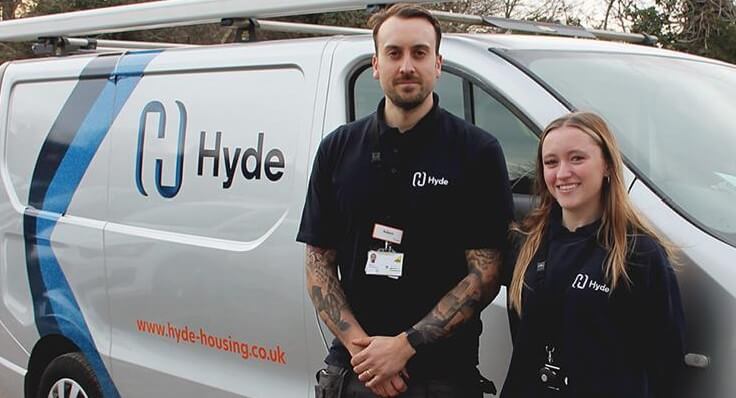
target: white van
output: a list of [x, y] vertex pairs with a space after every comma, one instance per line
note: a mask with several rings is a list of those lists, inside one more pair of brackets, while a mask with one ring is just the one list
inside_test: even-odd
[[[295, 239], [313, 157], [322, 137], [341, 124], [372, 112], [382, 94], [369, 69], [373, 46], [370, 34], [163, 50], [122, 51], [5, 63], [0, 71], [0, 397], [95, 397], [98, 385], [103, 397], [313, 397], [314, 372], [321, 366], [330, 336], [319, 320], [304, 289], [303, 248]], [[443, 107], [495, 134], [504, 147], [519, 215], [528, 209], [537, 135], [549, 121], [575, 108], [599, 111], [612, 124], [625, 154], [631, 198], [648, 219], [683, 250], [679, 276], [688, 324], [688, 374], [677, 382], [682, 397], [732, 397], [736, 391], [736, 196], [736, 66], [650, 47], [579, 39], [502, 35], [445, 35], [441, 49], [447, 63], [437, 88]], [[511, 347], [503, 292], [484, 312], [480, 370], [500, 387], [505, 375]]]

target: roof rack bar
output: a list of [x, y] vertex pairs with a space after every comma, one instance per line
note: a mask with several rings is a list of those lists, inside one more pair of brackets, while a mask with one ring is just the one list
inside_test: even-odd
[[[390, 3], [391, 0], [211, 0], [162, 0], [150, 2], [18, 19], [0, 22], [0, 41], [31, 41], [43, 37], [80, 36], [107, 33], [211, 23], [218, 23], [224, 18], [263, 18], [364, 9], [374, 5]], [[420, 3], [428, 0], [407, 0], [411, 2]]]
[[444, 11], [432, 10], [430, 11], [437, 19], [449, 22], [468, 24], [480, 25], [484, 24], [483, 17], [479, 15], [456, 13]]
[[37, 55], [49, 55], [62, 56], [79, 53], [102, 52], [114, 51], [123, 49], [130, 50], [135, 50], [156, 49], [178, 47], [191, 47], [191, 45], [187, 45], [159, 42], [124, 41], [116, 40], [101, 40], [88, 38], [66, 37], [51, 37], [41, 38], [33, 44], [32, 49], [33, 53]]
[[598, 38], [604, 40], [621, 41], [639, 44], [643, 44], [652, 46], [657, 43], [658, 39], [657, 35], [649, 35], [645, 33], [630, 33], [611, 31], [607, 30], [587, 29]]
[[518, 20], [494, 17], [454, 13], [442, 11], [432, 11], [433, 15], [439, 19], [444, 21], [477, 25], [485, 25], [509, 31], [575, 37], [596, 38], [606, 40], [613, 40], [634, 43], [652, 45], [656, 43], [658, 37], [649, 35], [637, 33], [628, 33], [603, 30], [587, 29], [582, 27], [559, 24]]
[[323, 35], [355, 35], [372, 33], [369, 29], [322, 25], [287, 22], [263, 20], [256, 20], [259, 29], [262, 30], [283, 32], [292, 33], [301, 33]]
[[584, 28], [579, 26], [573, 26], [550, 23], [545, 23], [530, 21], [517, 20], [493, 17], [483, 17], [485, 24], [508, 31], [516, 31], [530, 33], [583, 38], [596, 39], [595, 35], [588, 31]]
[[[67, 55], [80, 52], [106, 52], [124, 50], [139, 50], [173, 48], [197, 47], [201, 45], [160, 42], [153, 42], [118, 40], [94, 39], [71, 37], [58, 37], [54, 38], [41, 38], [34, 46], [34, 52], [40, 55]], [[293, 33], [301, 33], [321, 35], [349, 35], [368, 34], [372, 31], [367, 29], [322, 25], [251, 19], [257, 26], [259, 30]]]
[[[234, 42], [253, 41], [257, 41], [257, 31], [271, 31], [291, 33], [297, 33], [319, 35], [354, 35], [370, 33], [370, 30], [358, 28], [324, 25], [289, 22], [280, 21], [262, 20], [251, 18], [224, 18], [221, 22], [221, 26], [225, 27], [229, 27], [235, 30]], [[248, 37], [246, 41], [243, 36], [246, 31], [248, 32]]]
[[197, 47], [198, 45], [161, 42], [128, 41], [126, 40], [115, 40], [97, 39], [97, 49], [139, 49], [143, 50], [152, 49], [170, 48], [191, 47]]
[[97, 48], [97, 43], [95, 39], [58, 37], [47, 37], [41, 38], [32, 46], [32, 52], [36, 55], [46, 55], [65, 56], [73, 53], [88, 52], [95, 52]]

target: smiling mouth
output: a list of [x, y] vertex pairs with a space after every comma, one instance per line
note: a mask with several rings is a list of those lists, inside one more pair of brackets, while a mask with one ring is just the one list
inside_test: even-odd
[[581, 184], [578, 183], [574, 183], [570, 184], [567, 184], [557, 185], [556, 188], [558, 191], [564, 193], [573, 191], [576, 188]]

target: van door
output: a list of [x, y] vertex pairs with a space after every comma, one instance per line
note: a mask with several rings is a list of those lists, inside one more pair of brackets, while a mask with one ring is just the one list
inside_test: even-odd
[[0, 198], [0, 233], [2, 240], [0, 263], [0, 292], [3, 304], [0, 308], [0, 322], [3, 327], [1, 342], [5, 358], [21, 369], [28, 368], [28, 357], [41, 338], [53, 335], [63, 336], [82, 352], [107, 394], [114, 394], [106, 361], [110, 346], [109, 311], [106, 292], [103, 246], [103, 229], [107, 213], [106, 181], [109, 161], [109, 144], [105, 133], [114, 115], [113, 108], [116, 92], [113, 76], [119, 57], [114, 55], [12, 64], [4, 76], [2, 98], [4, 119], [2, 176], [6, 189]]
[[321, 123], [322, 113], [315, 111], [315, 103], [324, 103], [316, 88], [326, 42], [320, 39], [285, 43], [258, 43], [240, 46], [164, 51], [153, 59], [111, 129], [110, 222], [104, 232], [112, 323], [113, 373], [122, 396], [228, 397], [233, 396], [307, 396], [312, 378], [306, 373], [303, 248], [294, 242], [306, 185], [312, 125]]

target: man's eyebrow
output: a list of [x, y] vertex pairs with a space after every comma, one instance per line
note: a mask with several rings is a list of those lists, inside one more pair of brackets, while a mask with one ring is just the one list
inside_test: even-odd
[[[428, 44], [422, 43], [418, 44], [411, 45], [411, 49], [428, 49], [432, 47]], [[394, 44], [388, 43], [383, 46], [383, 50], [397, 49], [401, 48], [401, 46]]]

